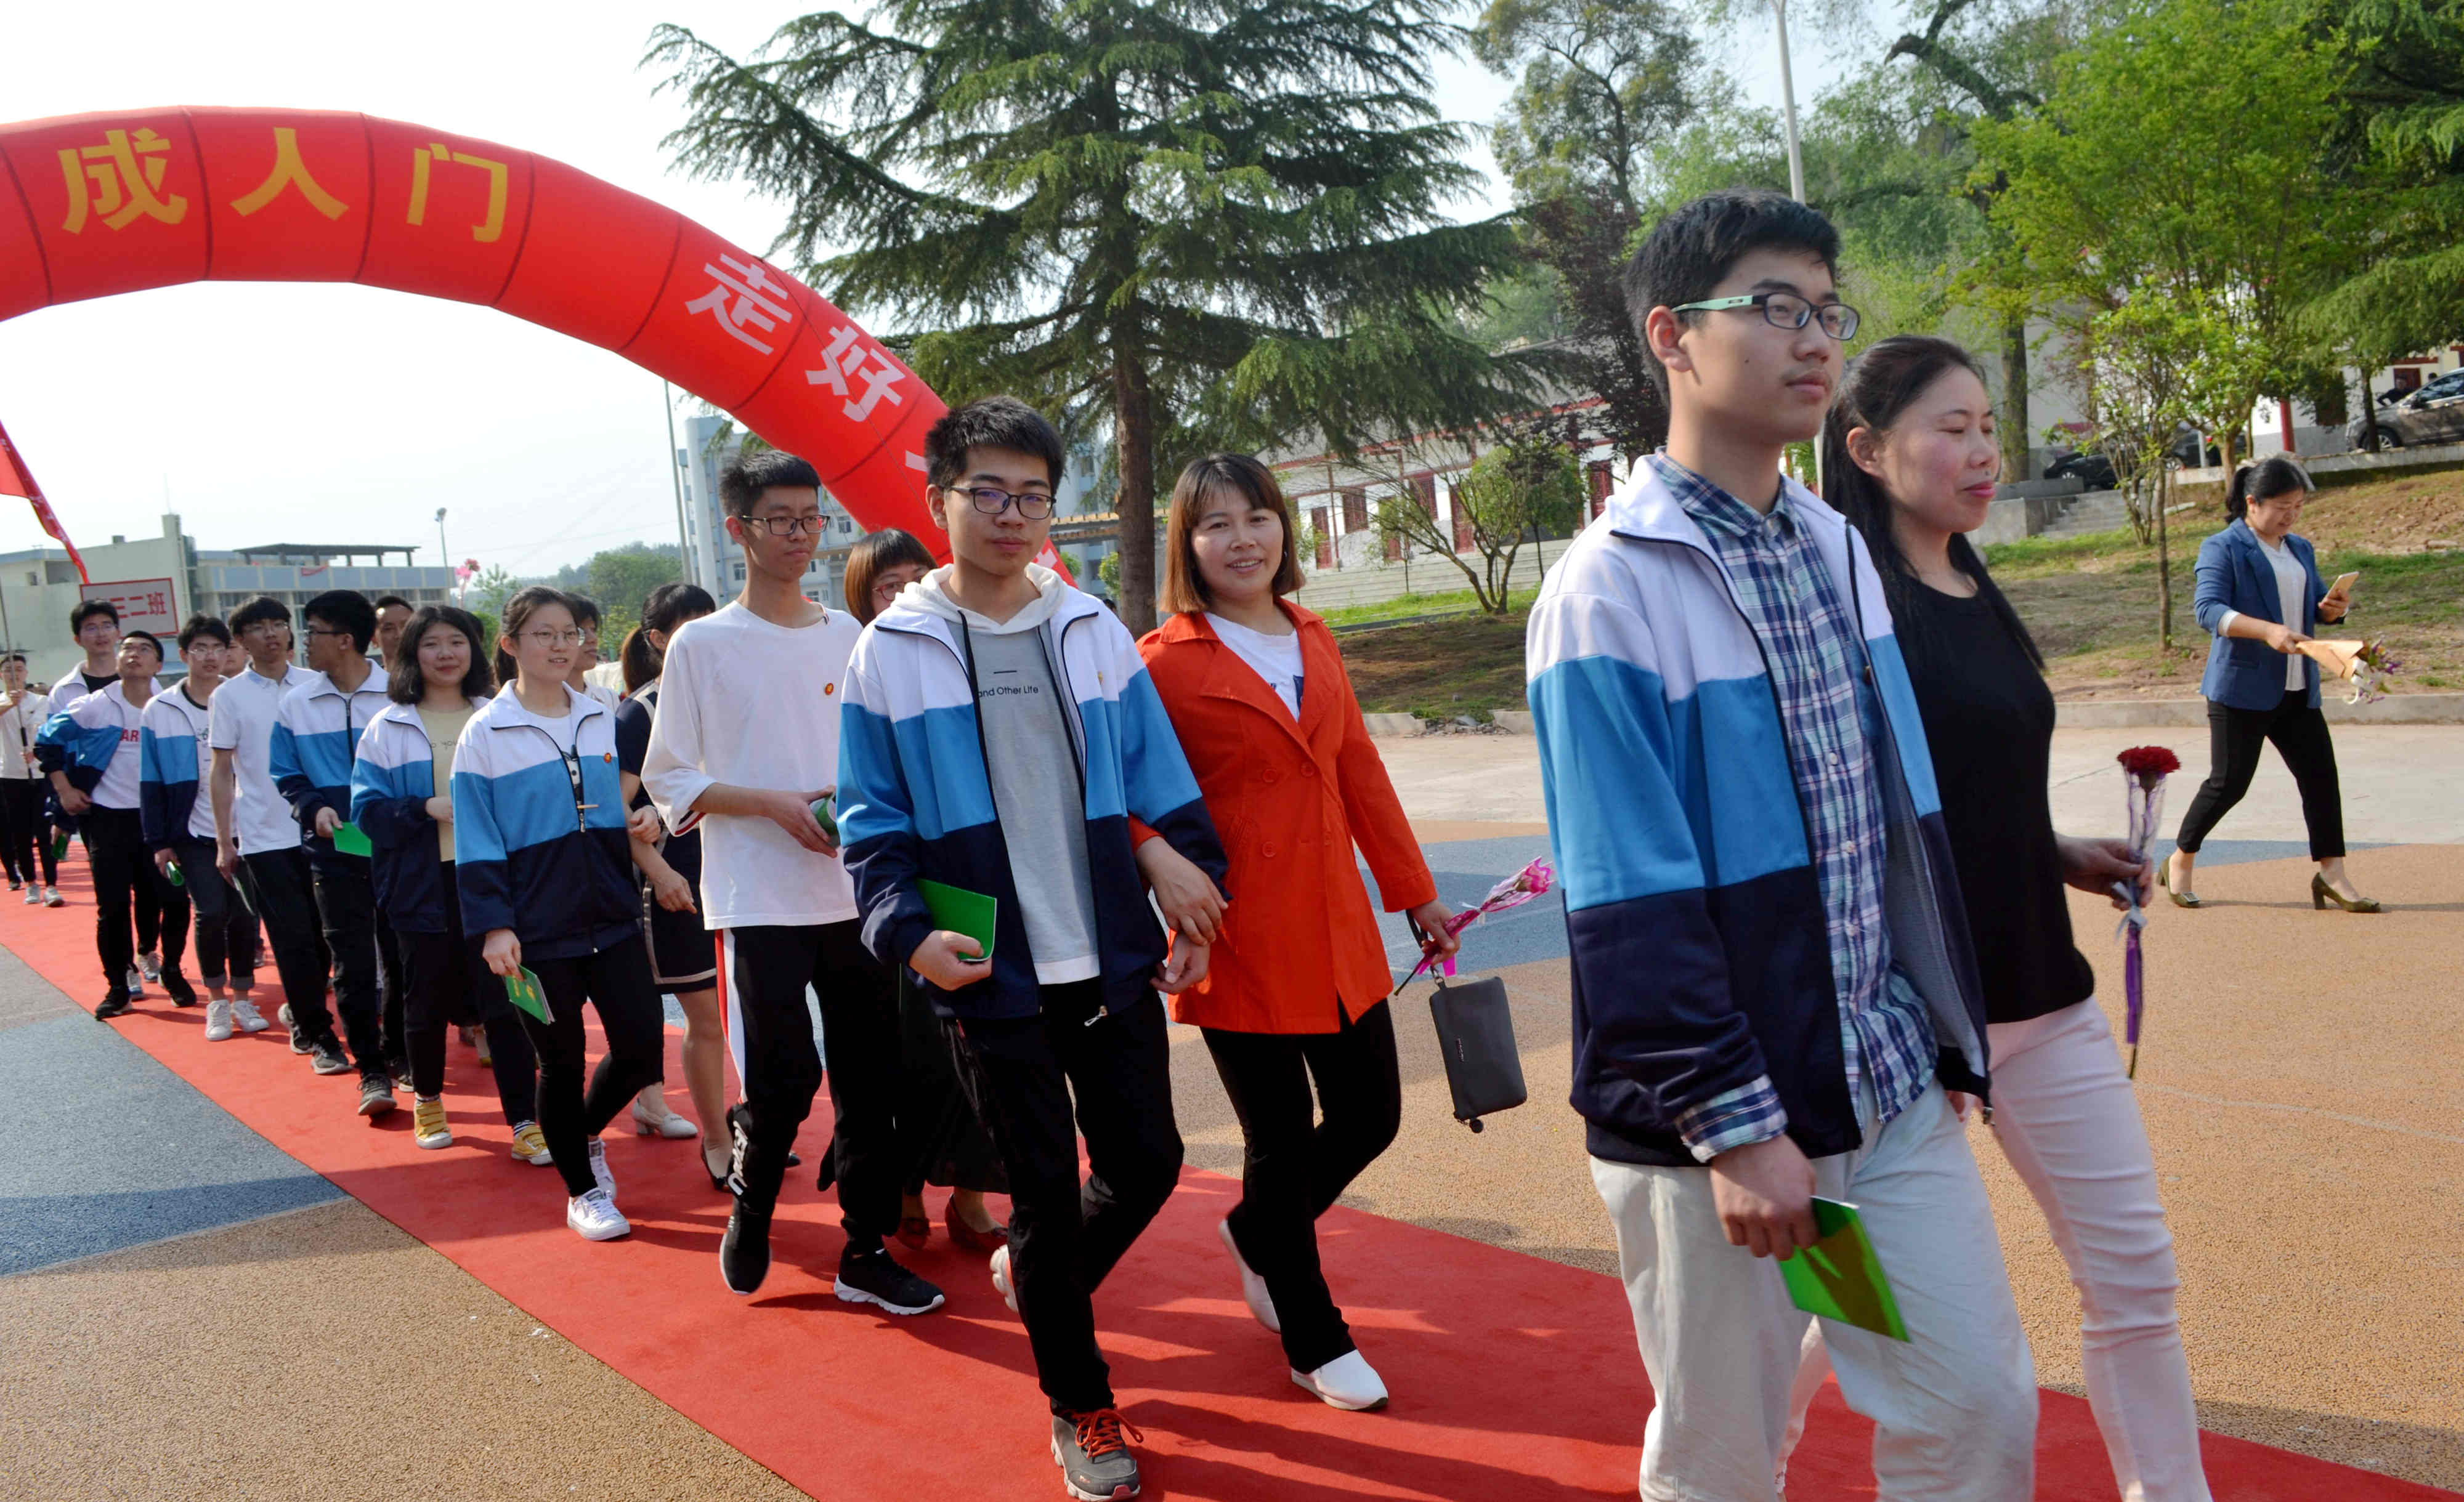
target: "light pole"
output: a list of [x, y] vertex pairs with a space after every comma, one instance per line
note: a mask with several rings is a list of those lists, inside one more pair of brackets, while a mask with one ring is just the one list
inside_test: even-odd
[[444, 524], [447, 512], [446, 508], [440, 507], [436, 510], [434, 518], [438, 526], [439, 533], [440, 564], [449, 570], [452, 567], [447, 543]]
[[1784, 120], [1792, 198], [1801, 203], [1806, 202], [1786, 16], [1787, 0], [1771, 0], [1777, 29], [1778, 54], [1783, 91]]

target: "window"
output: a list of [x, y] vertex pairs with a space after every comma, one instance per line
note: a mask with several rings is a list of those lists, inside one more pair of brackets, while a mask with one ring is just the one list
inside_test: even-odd
[[1462, 484], [1450, 482], [1448, 486], [1453, 545], [1457, 554], [1472, 551], [1475, 546], [1474, 529], [1469, 506], [1464, 498]]
[[1368, 506], [1365, 490], [1355, 488], [1343, 490], [1341, 496], [1343, 530], [1346, 534], [1366, 530], [1368, 526]]
[[1315, 566], [1321, 570], [1334, 566], [1334, 552], [1333, 539], [1329, 529], [1330, 523], [1329, 508], [1317, 507], [1309, 511], [1309, 525], [1315, 533]]

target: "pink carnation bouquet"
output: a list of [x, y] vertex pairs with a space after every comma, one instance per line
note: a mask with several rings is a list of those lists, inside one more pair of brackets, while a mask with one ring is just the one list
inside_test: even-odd
[[[1510, 877], [1495, 884], [1479, 904], [1453, 914], [1444, 926], [1449, 937], [1458, 935], [1484, 916], [1519, 906], [1548, 893], [1554, 884], [1554, 871], [1547, 857], [1536, 859]], [[1396, 989], [1397, 993], [1428, 967], [1435, 956], [1426, 954]], [[1442, 973], [1451, 977], [1455, 971], [1455, 962], [1450, 958], [1442, 962]]]

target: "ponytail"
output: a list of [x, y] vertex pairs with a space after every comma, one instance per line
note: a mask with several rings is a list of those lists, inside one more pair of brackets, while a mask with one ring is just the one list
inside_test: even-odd
[[2315, 490], [2315, 482], [2297, 461], [2281, 453], [2241, 466], [2233, 473], [2225, 501], [2225, 512], [2230, 520], [2246, 520], [2248, 504], [2297, 491], [2307, 492]]

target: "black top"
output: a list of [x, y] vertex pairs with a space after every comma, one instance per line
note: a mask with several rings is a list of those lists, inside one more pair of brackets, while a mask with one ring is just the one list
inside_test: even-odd
[[1956, 599], [1918, 582], [1898, 633], [1927, 738], [1991, 1022], [2014, 1022], [2057, 1011], [2091, 996], [2095, 982], [2091, 966], [2076, 948], [2050, 811], [2049, 759], [2056, 714], [2054, 696], [2022, 645], [1983, 598]]
[[[620, 772], [639, 776], [646, 758], [657, 696], [655, 684], [621, 702], [616, 711], [615, 731]], [[682, 835], [665, 834], [657, 847], [672, 870], [697, 888], [701, 871], [699, 831], [697, 827]], [[646, 789], [638, 789], [628, 810], [648, 806], [652, 802]]]

